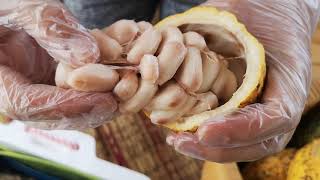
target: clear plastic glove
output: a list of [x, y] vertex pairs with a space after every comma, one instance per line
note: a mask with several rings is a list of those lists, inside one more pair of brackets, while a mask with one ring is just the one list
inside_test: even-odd
[[0, 113], [12, 118], [26, 121], [35, 126], [39, 126], [43, 128], [63, 128], [67, 129], [93, 127], [101, 124], [107, 120], [111, 119], [117, 108], [116, 102], [111, 94], [95, 93], [86, 93], [58, 88], [54, 85], [55, 69], [58, 62], [68, 64], [76, 68], [87, 63], [94, 63], [98, 61], [100, 56], [98, 47], [94, 39], [83, 26], [81, 26], [69, 11], [65, 10], [63, 6], [59, 1], [49, 0], [2, 0], [0, 10]]
[[311, 69], [310, 46], [311, 38], [316, 26], [320, 12], [320, 0], [291, 0], [289, 1], [279, 0], [210, 0], [203, 5], [211, 5], [221, 9], [230, 11], [236, 15], [240, 21], [244, 23], [250, 32], [257, 37], [264, 46], [266, 51], [268, 71], [266, 84], [261, 103], [252, 104], [231, 114], [210, 119], [201, 125], [195, 134], [184, 133], [171, 135], [167, 137], [167, 142], [174, 147], [177, 151], [195, 158], [217, 162], [248, 161], [259, 159], [267, 155], [281, 151], [286, 146], [299, 122], [308, 96], [311, 77]]

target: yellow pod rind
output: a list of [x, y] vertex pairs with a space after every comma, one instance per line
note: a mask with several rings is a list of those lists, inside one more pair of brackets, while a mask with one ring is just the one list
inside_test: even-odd
[[311, 179], [313, 180], [320, 179], [320, 140], [318, 139], [312, 142], [301, 149], [297, 152], [294, 158], [291, 162], [289, 167], [287, 180], [291, 180]]
[[189, 117], [185, 117], [174, 122], [164, 124], [164, 126], [174, 131], [189, 131], [194, 132], [199, 126], [203, 122], [215, 116], [224, 114], [245, 106], [254, 102], [262, 90], [266, 73], [265, 52], [263, 46], [259, 43], [257, 39], [248, 32], [243, 24], [239, 23], [236, 17], [231, 13], [224, 11], [220, 11], [213, 7], [202, 7], [198, 7], [192, 8], [186, 12], [170, 16], [159, 22], [155, 27], [160, 30], [170, 26], [178, 27], [185, 24], [192, 24], [215, 25], [223, 28], [232, 33], [244, 48], [244, 54], [247, 66], [245, 76], [242, 84], [227, 103], [213, 110], [194, 115]]

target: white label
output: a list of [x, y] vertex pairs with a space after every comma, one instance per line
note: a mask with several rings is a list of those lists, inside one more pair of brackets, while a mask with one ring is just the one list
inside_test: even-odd
[[8, 124], [0, 124], [0, 144], [14, 151], [20, 152], [52, 161], [68, 166], [83, 172], [103, 179], [114, 180], [149, 180], [149, 178], [142, 174], [109, 162], [103, 160], [96, 157], [95, 142], [94, 138], [86, 134], [76, 131], [70, 131], [54, 130], [50, 131], [37, 129], [29, 127], [18, 121], [13, 121]]

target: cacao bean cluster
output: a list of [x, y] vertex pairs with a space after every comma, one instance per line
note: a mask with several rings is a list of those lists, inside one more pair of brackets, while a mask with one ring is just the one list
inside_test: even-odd
[[119, 102], [119, 111], [122, 113], [135, 113], [142, 110], [148, 112], [152, 121], [159, 124], [177, 120], [185, 116], [189, 116], [213, 109], [226, 102], [230, 99], [238, 87], [237, 79], [234, 73], [228, 69], [228, 61], [222, 56], [217, 54], [208, 48], [204, 37], [200, 34], [194, 31], [182, 32], [176, 27], [168, 27], [161, 31], [154, 28], [150, 23], [142, 21], [137, 23], [132, 20], [120, 20], [102, 30], [96, 29], [90, 31], [97, 42], [100, 50], [101, 60], [98, 64], [88, 64], [79, 68], [75, 69], [64, 64], [59, 64], [56, 71], [56, 85], [63, 88], [72, 88], [80, 91], [93, 92], [107, 92], [112, 91]]

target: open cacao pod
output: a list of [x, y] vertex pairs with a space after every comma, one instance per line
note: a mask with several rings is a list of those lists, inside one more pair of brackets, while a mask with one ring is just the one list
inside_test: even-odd
[[121, 20], [102, 30], [94, 30], [90, 32], [96, 38], [101, 52], [102, 59], [101, 64], [90, 64], [75, 70], [63, 65], [58, 66], [56, 77], [56, 85], [66, 88], [72, 88], [84, 91], [94, 91], [103, 92], [112, 90], [119, 101], [119, 109], [121, 113], [135, 113], [142, 110], [154, 122], [175, 131], [195, 131], [201, 123], [214, 116], [221, 115], [255, 102], [262, 90], [266, 73], [265, 54], [263, 46], [246, 30], [245, 26], [238, 22], [235, 16], [228, 12], [218, 10], [212, 7], [195, 7], [183, 13], [167, 17], [154, 26], [146, 22], [136, 22], [128, 20]]

